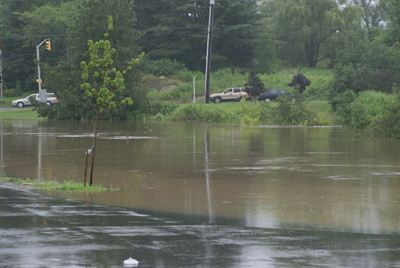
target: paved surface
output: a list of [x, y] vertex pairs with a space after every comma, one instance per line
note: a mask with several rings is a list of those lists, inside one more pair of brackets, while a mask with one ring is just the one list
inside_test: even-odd
[[131, 210], [87, 204], [54, 198], [16, 188], [10, 185], [0, 185], [0, 267], [122, 267], [123, 260], [132, 257], [140, 261], [139, 267], [294, 267], [400, 267], [400, 244], [398, 235], [374, 235], [322, 232], [302, 230], [289, 230], [248, 228], [227, 224], [210, 225], [199, 219], [187, 219], [171, 216], [159, 216], [140, 214]]
[[4, 111], [17, 110], [20, 108], [10, 107], [0, 107], [0, 112]]

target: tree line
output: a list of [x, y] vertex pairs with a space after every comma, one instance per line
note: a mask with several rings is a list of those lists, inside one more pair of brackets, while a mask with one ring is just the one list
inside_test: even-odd
[[[117, 67], [125, 66], [128, 59], [135, 58], [141, 51], [147, 55], [142, 65], [148, 67], [147, 71], [156, 69], [154, 65], [163, 61], [196, 71], [204, 71], [209, 0], [42, 0], [31, 1], [17, 0], [2, 0], [0, 4], [0, 42], [4, 57], [4, 79], [6, 87], [30, 91], [36, 89], [35, 45], [45, 38], [51, 38], [54, 49], [50, 52], [42, 51], [42, 58], [44, 86], [62, 96], [64, 100], [54, 112], [58, 117], [79, 118], [90, 116], [90, 111], [82, 102], [80, 63], [87, 58], [87, 40], [100, 40], [107, 29], [107, 17], [112, 16], [114, 20], [114, 28], [109, 38], [116, 50], [115, 61]], [[393, 0], [216, 0], [213, 43], [213, 69], [228, 68], [254, 73], [270, 72], [283, 67], [296, 67], [327, 68], [332, 69], [334, 76], [330, 97], [332, 101], [340, 94], [350, 89], [357, 92], [369, 89], [389, 92], [400, 83], [400, 1]], [[136, 72], [126, 77], [127, 95], [136, 101], [130, 108], [132, 113], [146, 109], [145, 93], [141, 89], [140, 73]]]

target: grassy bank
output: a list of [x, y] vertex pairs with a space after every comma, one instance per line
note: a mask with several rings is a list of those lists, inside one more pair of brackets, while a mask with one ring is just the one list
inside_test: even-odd
[[35, 120], [39, 119], [37, 112], [30, 108], [25, 108], [21, 109], [17, 109], [0, 111], [0, 120]]
[[326, 101], [299, 101], [293, 102], [289, 100], [283, 99], [276, 102], [263, 102], [253, 101], [249, 102], [243, 101], [239, 103], [204, 104], [200, 103], [196, 104], [183, 104], [177, 105], [175, 109], [163, 114], [157, 114], [151, 118], [154, 120], [167, 121], [190, 121], [253, 125], [310, 125], [334, 125], [334, 120], [329, 103]]
[[[153, 112], [151, 118], [156, 120], [191, 121], [243, 124], [252, 124], [311, 125], [335, 125], [334, 117], [330, 105], [327, 101], [329, 89], [332, 79], [332, 73], [328, 70], [306, 68], [301, 71], [311, 80], [311, 84], [300, 98], [302, 101], [291, 102], [284, 100], [276, 102], [263, 103], [255, 101], [250, 102], [214, 104], [206, 105], [202, 104], [204, 92], [204, 76], [201, 72], [180, 71], [174, 75], [157, 77], [152, 75], [146, 76], [144, 83], [150, 102], [159, 104]], [[221, 92], [228, 87], [243, 86], [247, 83], [248, 73], [224, 69], [213, 72], [211, 76], [211, 93]], [[257, 75], [265, 85], [266, 90], [277, 88], [285, 89], [287, 92], [296, 93], [294, 89], [289, 87], [288, 84], [296, 73], [298, 69], [286, 69], [274, 73]], [[191, 104], [193, 97], [193, 77], [196, 77], [196, 98], [199, 104]]]
[[[157, 102], [190, 103], [193, 97], [193, 77], [195, 77], [196, 93], [196, 97], [201, 98], [204, 96], [204, 76], [201, 72], [181, 71], [176, 74], [166, 77], [162, 76], [158, 77], [151, 75], [145, 76], [144, 83], [145, 88], [151, 101]], [[310, 100], [326, 100], [328, 95], [330, 84], [333, 78], [331, 71], [320, 69], [312, 69], [304, 68], [302, 71], [306, 77], [310, 79], [311, 84], [304, 93], [305, 97]], [[211, 93], [221, 92], [226, 88], [238, 86], [243, 86], [247, 83], [248, 73], [235, 71], [226, 69], [213, 72], [211, 76]], [[274, 73], [266, 74], [258, 74], [259, 78], [263, 81], [266, 89], [279, 88], [289, 91], [289, 92], [294, 90], [287, 85], [291, 82], [293, 75], [297, 73], [297, 69], [285, 69]]]
[[11, 183], [23, 187], [27, 187], [38, 190], [45, 191], [49, 191], [72, 192], [79, 192], [98, 193], [107, 191], [108, 189], [100, 185], [96, 185], [88, 186], [84, 187], [83, 183], [80, 183], [68, 181], [63, 182], [42, 180], [40, 179], [26, 179], [6, 177], [0, 177], [0, 183]]

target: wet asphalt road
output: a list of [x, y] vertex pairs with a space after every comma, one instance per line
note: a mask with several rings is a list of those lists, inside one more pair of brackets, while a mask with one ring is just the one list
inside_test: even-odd
[[122, 267], [123, 260], [131, 256], [141, 261], [139, 267], [319, 267], [400, 267], [400, 239], [398, 234], [382, 235], [375, 235], [288, 229], [269, 229], [245, 228], [240, 225], [227, 223], [207, 224], [206, 219], [190, 219], [173, 216], [142, 214], [131, 210], [94, 205], [59, 199], [28, 191], [21, 190], [9, 185], [0, 185], [0, 267]]
[[4, 111], [17, 110], [18, 110], [18, 108], [12, 107], [0, 107], [0, 112]]

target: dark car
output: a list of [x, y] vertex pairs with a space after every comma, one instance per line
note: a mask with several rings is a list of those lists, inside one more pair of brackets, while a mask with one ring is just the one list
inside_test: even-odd
[[273, 89], [271, 90], [270, 90], [261, 94], [258, 98], [258, 100], [263, 101], [268, 101], [275, 100], [279, 97], [283, 96], [287, 94], [285, 90], [281, 89]]

